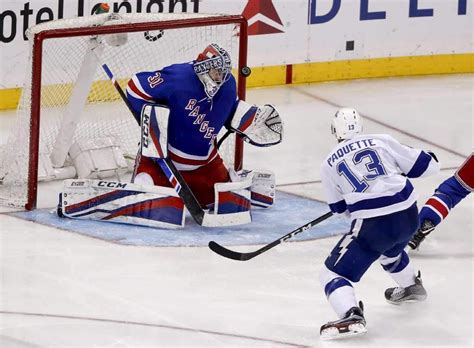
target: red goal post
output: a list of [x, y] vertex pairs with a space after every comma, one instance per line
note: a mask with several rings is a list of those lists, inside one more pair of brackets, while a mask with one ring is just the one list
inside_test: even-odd
[[[157, 70], [169, 64], [190, 61], [209, 43], [216, 42], [227, 50], [231, 55], [238, 86], [238, 98], [245, 100], [246, 84], [244, 75], [240, 73], [247, 64], [247, 20], [240, 15], [192, 14], [101, 14], [93, 16], [53, 21], [40, 24], [29, 29], [30, 54], [29, 69], [17, 112], [17, 122], [7, 142], [0, 150], [0, 204], [35, 210], [37, 204], [38, 182], [77, 177], [78, 171], [74, 168], [72, 150], [93, 139], [105, 139], [126, 158], [128, 170], [132, 169], [139, 138], [139, 127], [97, 63], [102, 60], [110, 66], [120, 84], [124, 87], [131, 75], [139, 71]], [[240, 170], [243, 160], [243, 142], [232, 135], [223, 145], [223, 158], [228, 165]], [[124, 168], [95, 172], [96, 178], [102, 178], [107, 174], [115, 177], [124, 173]]]

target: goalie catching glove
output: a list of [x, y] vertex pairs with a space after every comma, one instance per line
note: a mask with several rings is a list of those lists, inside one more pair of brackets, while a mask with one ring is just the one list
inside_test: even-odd
[[283, 131], [283, 124], [279, 114], [273, 105], [267, 104], [260, 107], [249, 104], [243, 101], [239, 101], [237, 108], [231, 121], [230, 128], [233, 131], [237, 133], [247, 142], [253, 145], [263, 147], [275, 145], [282, 141]]

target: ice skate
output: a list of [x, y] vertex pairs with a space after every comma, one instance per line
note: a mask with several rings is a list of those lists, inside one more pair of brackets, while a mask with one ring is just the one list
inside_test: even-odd
[[415, 234], [409, 242], [408, 245], [412, 250], [419, 249], [420, 245], [426, 237], [429, 234], [435, 229], [435, 225], [429, 220], [424, 220], [422, 224]]
[[416, 302], [425, 300], [427, 297], [427, 293], [422, 283], [420, 271], [418, 275], [415, 279], [415, 284], [412, 285], [405, 288], [399, 287], [390, 288], [385, 291], [385, 298], [389, 303], [398, 305], [405, 302]]
[[321, 327], [320, 332], [321, 339], [325, 340], [329, 340], [343, 338], [362, 334], [366, 333], [366, 322], [363, 313], [363, 303], [359, 301], [359, 307], [352, 307], [346, 314], [342, 319], [330, 322], [329, 322]]

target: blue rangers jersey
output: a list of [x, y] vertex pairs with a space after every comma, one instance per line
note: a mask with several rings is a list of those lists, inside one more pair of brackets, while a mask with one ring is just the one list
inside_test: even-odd
[[236, 83], [233, 76], [221, 86], [217, 94], [211, 99], [206, 96], [202, 83], [194, 72], [192, 62], [188, 63], [174, 64], [157, 71], [137, 73], [129, 82], [126, 90], [128, 99], [136, 115], [140, 116], [143, 105], [147, 103], [166, 105], [170, 110], [168, 129], [168, 155], [175, 164], [178, 170], [184, 171], [197, 169], [213, 160], [218, 154], [215, 140], [220, 130], [234, 113], [237, 103]]
[[332, 212], [341, 213], [348, 211], [353, 219], [376, 217], [389, 214], [406, 209], [416, 202], [417, 196], [409, 179], [433, 174], [439, 171], [439, 164], [433, 157], [424, 151], [403, 145], [389, 135], [376, 134], [378, 135], [358, 135], [337, 145], [321, 165], [321, 177], [328, 203]]

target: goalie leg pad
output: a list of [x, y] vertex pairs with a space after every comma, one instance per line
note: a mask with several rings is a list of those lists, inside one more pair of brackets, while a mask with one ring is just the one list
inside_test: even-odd
[[215, 191], [215, 202], [210, 211], [215, 215], [219, 215], [226, 218], [222, 222], [222, 226], [229, 225], [236, 225], [250, 223], [251, 219], [250, 208], [251, 208], [250, 193], [251, 180], [242, 180], [244, 181], [236, 182], [217, 183], [214, 185]]
[[58, 215], [70, 218], [107, 221], [151, 227], [168, 228], [179, 228], [184, 226], [184, 203], [173, 189], [164, 187], [147, 186], [135, 184], [96, 180], [65, 180], [63, 191], [60, 197], [60, 203], [58, 207]]
[[251, 193], [251, 205], [258, 207], [267, 208], [273, 205], [275, 200], [276, 185], [275, 182], [275, 175], [272, 171], [264, 170], [243, 170], [238, 172], [232, 171], [230, 172], [232, 181], [237, 182], [248, 179], [251, 180], [251, 185], [250, 189]]
[[252, 205], [260, 207], [267, 208], [274, 204], [276, 187], [275, 182], [275, 174], [270, 171], [265, 171], [255, 171], [252, 179], [251, 194], [251, 199]]

